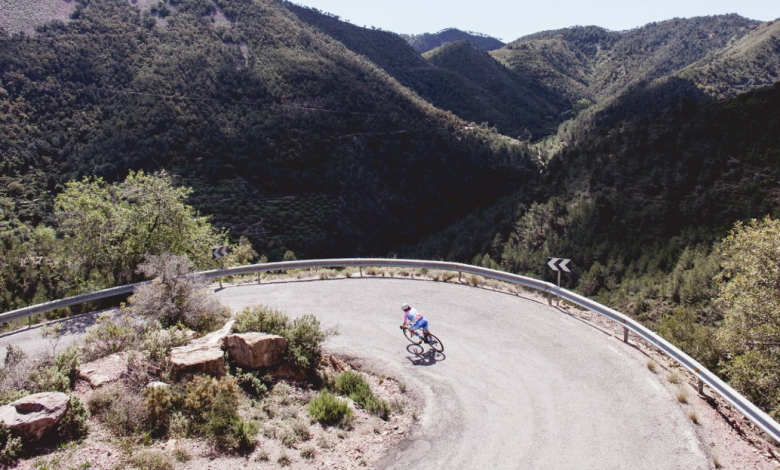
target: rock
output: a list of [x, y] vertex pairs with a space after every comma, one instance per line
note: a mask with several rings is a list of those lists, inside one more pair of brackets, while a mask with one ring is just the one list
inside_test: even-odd
[[226, 339], [227, 351], [238, 366], [248, 368], [270, 367], [279, 364], [282, 359], [282, 355], [287, 346], [287, 340], [281, 336], [262, 333], [245, 333], [229, 335]]
[[93, 389], [98, 388], [106, 384], [118, 381], [121, 377], [127, 373], [128, 369], [126, 353], [118, 353], [81, 365], [78, 369], [78, 377], [89, 383]]
[[220, 376], [224, 373], [224, 353], [220, 346], [197, 344], [173, 348], [171, 352], [170, 360], [172, 368], [172, 375], [177, 379], [183, 375], [188, 374], [206, 374]]
[[338, 373], [344, 372], [349, 370], [349, 366], [345, 362], [338, 358], [329, 354], [322, 354], [320, 360], [320, 367], [328, 368]]
[[149, 383], [144, 387], [147, 388], [157, 388], [161, 387], [163, 388], [167, 388], [171, 387], [167, 383], [160, 381], [154, 381]]
[[189, 345], [197, 344], [213, 346], [217, 346], [225, 350], [225, 340], [232, 332], [232, 328], [235, 320], [230, 320], [219, 330], [215, 331], [195, 340], [191, 341]]
[[26, 396], [0, 408], [0, 418], [11, 430], [14, 434], [22, 438], [23, 442], [32, 442], [40, 440], [45, 434], [59, 423], [65, 415], [69, 407], [70, 397], [66, 394], [58, 392], [47, 392]]
[[170, 354], [170, 360], [172, 368], [172, 374], [175, 380], [186, 374], [205, 374], [217, 376], [223, 375], [225, 362], [223, 349], [225, 344], [225, 340], [231, 333], [234, 320], [230, 320], [220, 330], [210, 333], [201, 338], [196, 339], [184, 346], [173, 348]]

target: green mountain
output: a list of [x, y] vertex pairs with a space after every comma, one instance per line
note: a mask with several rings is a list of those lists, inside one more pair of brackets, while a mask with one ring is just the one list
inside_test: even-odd
[[[403, 254], [481, 263], [485, 254], [508, 270], [553, 279], [544, 264], [548, 256], [573, 258], [576, 269], [568, 284], [588, 295], [600, 294], [607, 303], [639, 314], [637, 295], [668, 301], [667, 308], [681, 302], [679, 292], [669, 293], [659, 288], [647, 290], [642, 286], [666, 282], [674, 269], [694, 270], [689, 257], [679, 269], [680, 258], [691, 249], [709, 253], [713, 243], [723, 239], [736, 221], [767, 216], [780, 217], [780, 197], [776, 190], [780, 175], [780, 83], [722, 101], [673, 99], [629, 116], [624, 109], [636, 109], [635, 97], [626, 94], [614, 108], [616, 116], [604, 117], [580, 140], [567, 146], [546, 167], [537, 201], [529, 201], [523, 197], [507, 198], [488, 209], [472, 214]], [[657, 97], [672, 97], [688, 86], [673, 79], [644, 91]], [[687, 302], [693, 304], [707, 299], [709, 278], [692, 287]], [[651, 313], [664, 313], [661, 306]]]
[[450, 43], [464, 40], [469, 42], [479, 49], [486, 51], [490, 51], [498, 49], [505, 45], [503, 42], [491, 36], [473, 32], [466, 32], [453, 28], [449, 28], [435, 33], [425, 33], [417, 35], [411, 34], [401, 35], [415, 50], [421, 54], [432, 50]]
[[780, 21], [777, 20], [759, 25], [743, 36], [730, 42], [724, 47], [709, 54], [704, 58], [679, 71], [675, 75], [692, 81], [707, 95], [716, 98], [728, 98], [764, 86], [769, 86], [780, 80]]
[[2, 151], [0, 195], [8, 204], [6, 227], [20, 223], [30, 226], [47, 220], [51, 198], [67, 180], [92, 174], [116, 181], [132, 170], [165, 168], [196, 189], [192, 202], [234, 235], [247, 235], [259, 251], [278, 258], [287, 248], [308, 257], [381, 254], [399, 243], [410, 243], [449, 224], [455, 218], [493, 201], [533, 177], [535, 170], [516, 141], [473, 126], [428, 104], [372, 63], [304, 23], [278, 2], [268, 0], [249, 3], [229, 0], [182, 0], [144, 11], [124, 0], [110, 0], [79, 3], [69, 23], [53, 22], [31, 37], [7, 36], [0, 40], [0, 94]]
[[313, 9], [290, 4], [286, 4], [300, 19], [338, 41], [354, 52], [382, 68], [401, 83], [438, 108], [449, 111], [463, 119], [479, 124], [486, 123], [507, 136], [536, 139], [554, 132], [561, 119], [561, 114], [570, 108], [570, 103], [537, 80], [525, 78], [506, 68], [486, 53], [465, 40], [450, 43], [421, 56], [398, 35], [384, 31], [359, 27]]
[[517, 72], [541, 80], [573, 101], [584, 99], [596, 102], [618, 95], [634, 84], [673, 74], [740, 39], [761, 27], [761, 23], [732, 14], [728, 15], [669, 20], [622, 32], [613, 32], [597, 27], [577, 27], [539, 33], [521, 38], [492, 53], [497, 58]]

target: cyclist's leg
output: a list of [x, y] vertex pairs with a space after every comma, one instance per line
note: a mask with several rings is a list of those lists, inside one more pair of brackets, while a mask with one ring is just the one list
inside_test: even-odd
[[[423, 322], [417, 322], [410, 326], [410, 330], [411, 330], [413, 334], [421, 339], [424, 339], [424, 336], [419, 333], [419, 330], [424, 328]], [[427, 326], [427, 322], [425, 322], [425, 326]]]

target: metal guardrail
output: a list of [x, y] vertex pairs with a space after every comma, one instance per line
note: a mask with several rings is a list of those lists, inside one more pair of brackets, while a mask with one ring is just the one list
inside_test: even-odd
[[[366, 258], [364, 259], [336, 259], [296, 261], [258, 264], [207, 271], [196, 273], [208, 279], [250, 274], [272, 271], [298, 269], [345, 267], [365, 267], [370, 266], [448, 270], [472, 274], [520, 285], [547, 293], [550, 300], [553, 295], [587, 309], [593, 311], [621, 324], [625, 330], [624, 341], [628, 340], [629, 330], [645, 340], [676, 361], [699, 379], [699, 389], [705, 383], [720, 395], [741, 413], [780, 444], [780, 425], [769, 416], [696, 361], [680, 350], [636, 321], [625, 315], [589, 299], [550, 283], [527, 277], [465, 264], [456, 263], [400, 259]], [[129, 294], [143, 282], [76, 296], [32, 306], [0, 314], [0, 323], [30, 316], [36, 314], [91, 301]]]

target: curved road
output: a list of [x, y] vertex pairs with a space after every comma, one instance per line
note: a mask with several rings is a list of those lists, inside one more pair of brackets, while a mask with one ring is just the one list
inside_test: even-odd
[[[425, 411], [412, 436], [400, 449], [377, 464], [380, 469], [434, 468], [445, 469], [710, 469], [711, 463], [690, 422], [662, 382], [637, 359], [634, 349], [597, 329], [541, 302], [467, 286], [393, 278], [355, 278], [347, 279], [227, 287], [216, 294], [222, 302], [237, 310], [257, 303], [280, 309], [293, 316], [311, 313], [318, 316], [325, 327], [337, 327], [340, 333], [325, 343], [330, 350], [358, 357], [373, 367], [406, 382], [419, 390]], [[445, 344], [444, 357], [414, 356], [398, 328], [402, 320], [401, 304], [407, 300], [429, 319], [432, 332]]]

